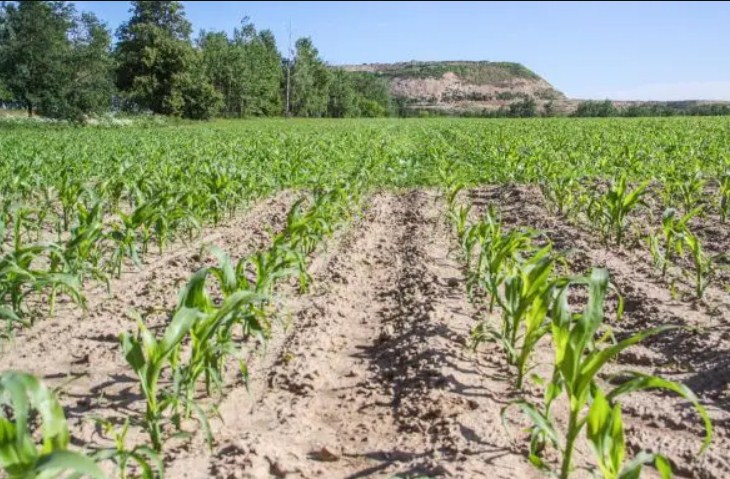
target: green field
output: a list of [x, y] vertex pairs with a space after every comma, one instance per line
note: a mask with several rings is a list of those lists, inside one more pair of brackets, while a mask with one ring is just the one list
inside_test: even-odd
[[[474, 346], [472, 359], [499, 400], [454, 392], [455, 401], [494, 423], [509, 403], [527, 414], [530, 435], [521, 437], [523, 449], [504, 454], [517, 478], [531, 463], [568, 477], [576, 466], [601, 471], [604, 478], [637, 477], [643, 463], [687, 477], [723, 477], [730, 469], [723, 456], [729, 435], [727, 315], [730, 309], [730, 118], [458, 120], [454, 119], [250, 120], [77, 127], [59, 124], [0, 123], [0, 301], [5, 365], [44, 378], [58, 390], [58, 397], [31, 376], [7, 372], [0, 376], [0, 397], [17, 415], [0, 423], [25, 449], [14, 457], [0, 440], [0, 467], [22, 471], [61, 470], [68, 466], [102, 478], [90, 459], [122, 477], [128, 471], [161, 470], [159, 458], [176, 471], [171, 449], [179, 452], [181, 429], [217, 448], [208, 423], [218, 416], [211, 406], [231, 397], [232, 375], [249, 384], [248, 354], [277, 335], [311, 334], [331, 342], [356, 330], [351, 348], [382, 348], [391, 355], [357, 371], [333, 369], [328, 387], [338, 391], [346, 377], [366, 377], [375, 369], [398, 398], [385, 397], [398, 428], [429, 429], [434, 414], [425, 398], [444, 387], [425, 381], [403, 384], [400, 378], [428, 376], [431, 358], [441, 358], [448, 369], [464, 344]], [[282, 359], [271, 368], [326, 370], [352, 354], [308, 359], [309, 343], [286, 341], [272, 348]], [[283, 311], [294, 298], [330, 300], [312, 311], [302, 331], [280, 332]], [[25, 421], [22, 393], [44, 414], [46, 449], [37, 448]], [[106, 419], [105, 453], [80, 419], [68, 427], [62, 410]], [[365, 450], [359, 463], [336, 462], [320, 450], [336, 478], [378, 464]], [[632, 401], [627, 393], [658, 388], [679, 394], [693, 406], [679, 412], [664, 395]], [[445, 327], [467, 320], [443, 338], [460, 337], [450, 350], [434, 340], [420, 320]], [[112, 446], [110, 429], [122, 434], [122, 417], [134, 417], [128, 446]], [[225, 461], [201, 448], [197, 451], [201, 477]], [[419, 423], [409, 424], [397, 407], [411, 389]], [[464, 463], [468, 474], [490, 470], [484, 457], [475, 452]], [[420, 356], [397, 341], [400, 332], [431, 348]], [[375, 424], [383, 418], [363, 414], [322, 421]], [[647, 443], [646, 430], [659, 439], [640, 462], [628, 463]], [[124, 407], [120, 387], [132, 381], [138, 394]], [[451, 278], [428, 283], [426, 273], [448, 267]], [[440, 302], [463, 313], [461, 319], [437, 315]], [[407, 470], [405, 458], [382, 466], [392, 475]], [[89, 369], [77, 375], [75, 353], [84, 349]], [[432, 460], [448, 466], [457, 458], [439, 450]], [[63, 454], [69, 447], [69, 430], [76, 439], [73, 460]], [[363, 401], [358, 414], [370, 403], [370, 393], [342, 401]], [[481, 443], [466, 434], [457, 438], [472, 449]], [[294, 429], [270, 440], [276, 449]], [[716, 442], [710, 445], [710, 418], [716, 425]], [[677, 423], [657, 423], [652, 411]], [[226, 425], [237, 419], [223, 408]], [[280, 394], [268, 386], [261, 397]], [[499, 448], [511, 447], [499, 433]], [[684, 436], [673, 443], [677, 427]], [[314, 386], [306, 397], [322, 393]], [[293, 412], [302, 402], [287, 403]]]
[[221, 172], [249, 193], [257, 192], [246, 181], [274, 189], [317, 184], [347, 174], [359, 165], [367, 165], [374, 186], [395, 186], [439, 185], [439, 169], [448, 166], [460, 179], [471, 184], [516, 182], [532, 183], [554, 176], [571, 176], [581, 179], [611, 176], [624, 170], [635, 179], [654, 178], [660, 181], [699, 170], [714, 178], [728, 167], [730, 121], [723, 118], [672, 118], [668, 119], [575, 119], [481, 120], [457, 119], [290, 120], [215, 121], [210, 123], [160, 127], [91, 128], [20, 126], [4, 129], [0, 141], [3, 157], [0, 182], [3, 198], [14, 200], [18, 194], [40, 195], [39, 190], [52, 185], [56, 193], [62, 191], [64, 181], [83, 184], [95, 189], [100, 183], [122, 181], [127, 193], [141, 176], [153, 184], [151, 191], [204, 189], [200, 183], [185, 179], [201, 172]]

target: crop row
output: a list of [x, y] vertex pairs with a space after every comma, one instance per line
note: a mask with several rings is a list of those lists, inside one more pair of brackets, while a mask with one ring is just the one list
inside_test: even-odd
[[[122, 355], [137, 377], [145, 405], [144, 413], [132, 418], [132, 423], [149, 434], [149, 444], [127, 445], [128, 418], [120, 429], [108, 420], [102, 420], [103, 429], [115, 439], [115, 446], [86, 455], [68, 450], [69, 433], [62, 407], [51, 391], [34, 377], [25, 373], [8, 371], [0, 373], [0, 402], [10, 408], [11, 415], [0, 419], [0, 467], [11, 477], [57, 477], [65, 470], [75, 476], [106, 477], [96, 463], [112, 461], [120, 478], [126, 478], [131, 473], [146, 478], [163, 477], [163, 447], [170, 438], [191, 435], [183, 426], [191, 419], [197, 420], [212, 447], [213, 439], [208, 418], [216, 405], [199, 397], [202, 388], [204, 398], [222, 398], [228, 368], [233, 362], [244, 383], [248, 381], [246, 345], [266, 343], [273, 332], [272, 322], [277, 316], [276, 286], [294, 277], [301, 292], [307, 291], [310, 281], [306, 260], [323, 240], [348, 224], [361, 207], [365, 186], [361, 175], [355, 175], [335, 187], [313, 192], [307, 209], [304, 197], [291, 207], [283, 230], [272, 238], [270, 246], [234, 263], [226, 252], [214, 246], [208, 250], [217, 260], [217, 265], [197, 270], [180, 292], [176, 306], [169, 314], [169, 321], [159, 338], [148, 327], [144, 317], [137, 315], [137, 332], [123, 332], [120, 336]], [[30, 409], [39, 412], [42, 443], [37, 446], [28, 419]]]
[[[536, 404], [526, 397], [512, 402], [501, 411], [504, 417], [511, 406], [519, 407], [531, 420], [529, 457], [532, 464], [543, 470], [556, 473], [562, 479], [567, 479], [574, 471], [573, 453], [583, 430], [595, 458], [597, 468], [605, 479], [638, 478], [644, 465], [652, 462], [664, 478], [672, 477], [671, 461], [660, 453], [641, 452], [629, 461], [625, 456], [626, 446], [620, 399], [622, 395], [646, 389], [663, 389], [676, 393], [691, 402], [704, 423], [706, 434], [700, 453], [709, 446], [712, 436], [712, 425], [705, 409], [691, 390], [681, 383], [637, 372], [625, 372], [623, 382], [609, 386], [601, 378], [602, 369], [617, 358], [621, 352], [647, 338], [679, 326], [665, 325], [637, 332], [621, 341], [615, 340], [605, 313], [607, 296], [612, 287], [607, 269], [594, 268], [588, 276], [571, 276], [564, 257], [554, 250], [549, 238], [538, 231], [503, 227], [498, 211], [491, 205], [482, 217], [474, 221], [470, 220], [470, 205], [458, 204], [459, 184], [450, 184], [445, 191], [448, 211], [459, 245], [467, 276], [467, 292], [473, 302], [484, 306], [483, 313], [471, 333], [471, 343], [474, 348], [485, 342], [495, 343], [503, 350], [508, 364], [516, 370], [514, 388], [522, 392], [529, 372], [534, 370], [533, 357], [542, 341], [549, 336], [553, 347], [552, 373], [545, 379], [534, 373], [528, 377], [545, 389], [542, 403]], [[564, 417], [562, 433], [553, 408], [562, 396], [568, 406], [567, 421]], [[559, 452], [559, 464], [555, 472], [544, 451], [549, 445]], [[623, 308], [619, 295], [616, 322], [621, 319]], [[570, 304], [583, 303], [582, 312], [574, 313]], [[641, 189], [632, 192], [635, 198]]]

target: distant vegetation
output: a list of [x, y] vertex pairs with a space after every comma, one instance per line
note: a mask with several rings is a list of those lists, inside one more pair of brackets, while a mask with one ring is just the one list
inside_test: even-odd
[[116, 30], [117, 44], [112, 48], [112, 33], [94, 14], [77, 12], [72, 4], [44, 1], [20, 1], [2, 4], [0, 8], [0, 103], [4, 107], [23, 108], [30, 117], [36, 114], [48, 117], [77, 120], [112, 110], [134, 113], [149, 113], [196, 119], [215, 117], [281, 116], [326, 117], [386, 116], [393, 113], [387, 81], [367, 73], [352, 73], [328, 67], [309, 37], [296, 40], [294, 58], [282, 58], [271, 30], [258, 31], [246, 17], [233, 33], [203, 31], [193, 41], [191, 23], [186, 19], [182, 3], [173, 1], [133, 1], [130, 18]]
[[633, 104], [623, 108], [617, 108], [611, 100], [602, 101], [587, 101], [580, 103], [571, 116], [578, 117], [644, 117], [667, 116], [713, 116], [730, 115], [730, 104], [706, 104], [694, 102], [664, 102], [637, 104]]
[[[113, 34], [93, 13], [78, 12], [71, 3], [43, 1], [3, 2], [0, 8], [0, 108], [23, 109], [28, 114], [82, 122], [106, 113], [153, 114], [184, 118], [288, 116], [307, 117], [452, 116], [519, 117], [565, 115], [571, 111], [553, 106], [566, 97], [529, 69], [519, 63], [476, 61], [407, 62], [392, 64], [374, 64], [340, 68], [327, 65], [310, 38], [297, 39], [292, 58], [282, 57], [271, 30], [258, 30], [246, 16], [232, 34], [222, 31], [201, 31], [195, 39], [181, 1], [133, 1], [130, 16]], [[618, 109], [612, 102], [580, 102], [572, 116], [629, 116], [730, 115], [729, 105], [679, 103], [641, 104]], [[456, 74], [465, 85], [487, 86], [483, 92], [453, 87], [439, 94], [425, 93], [426, 105], [417, 102], [406, 93], [391, 94], [391, 80], [441, 78], [448, 73]], [[431, 107], [460, 102], [491, 103], [490, 108], [443, 111]]]
[[503, 82], [516, 78], [539, 80], [539, 76], [521, 64], [508, 62], [468, 61], [454, 61], [422, 62], [414, 61], [412, 62], [391, 64], [386, 67], [376, 69], [379, 74], [389, 77], [440, 78], [445, 74], [451, 72], [468, 82], [475, 84], [483, 84]]

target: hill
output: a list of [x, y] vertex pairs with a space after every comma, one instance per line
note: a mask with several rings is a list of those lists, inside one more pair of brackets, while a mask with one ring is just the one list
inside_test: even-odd
[[[412, 61], [410, 62], [345, 65], [338, 67], [351, 72], [368, 72], [388, 80], [392, 97], [407, 109], [436, 111], [449, 114], [490, 111], [508, 108], [512, 105], [527, 100], [534, 100], [538, 112], [549, 110], [553, 114], [565, 115], [573, 113], [585, 100], [569, 98], [536, 73], [519, 63], [480, 61]], [[619, 112], [639, 108], [648, 110], [659, 116], [669, 113], [676, 114], [727, 114], [709, 110], [730, 107], [730, 102], [697, 100], [673, 101], [634, 101], [612, 100], [611, 105]]]
[[552, 101], [566, 101], [566, 96], [537, 74], [519, 63], [479, 61], [413, 61], [388, 64], [383, 63], [340, 66], [345, 70], [369, 72], [388, 79], [392, 95], [412, 108], [465, 111], [469, 110], [498, 109], [526, 99], [534, 99], [539, 108]]

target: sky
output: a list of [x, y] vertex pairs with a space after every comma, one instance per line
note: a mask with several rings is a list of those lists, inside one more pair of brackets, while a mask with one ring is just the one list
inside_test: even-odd
[[[479, 60], [519, 62], [537, 73], [571, 98], [630, 100], [674, 100], [689, 99], [730, 100], [730, 2], [363, 2], [185, 2], [185, 11], [196, 35], [201, 29], [233, 31], [247, 15], [258, 29], [272, 29], [282, 53], [288, 49], [290, 21], [293, 41], [300, 37], [311, 37], [322, 58], [331, 64], [383, 63], [416, 60]], [[129, 17], [130, 2], [75, 2], [79, 10], [94, 12], [114, 30]]]

